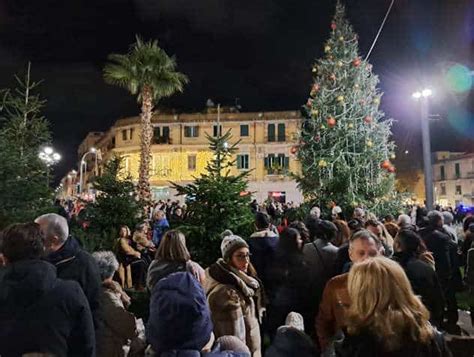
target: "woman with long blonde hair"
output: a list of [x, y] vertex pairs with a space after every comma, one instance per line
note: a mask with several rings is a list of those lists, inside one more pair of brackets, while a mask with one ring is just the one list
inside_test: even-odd
[[338, 350], [338, 356], [362, 356], [367, 357], [378, 356], [451, 356], [443, 337], [429, 322], [429, 313], [418, 297], [414, 295], [408, 279], [399, 264], [389, 259], [382, 257], [376, 257], [354, 265], [350, 271], [348, 279], [348, 290], [351, 302], [347, 315], [347, 334], [342, 346]]

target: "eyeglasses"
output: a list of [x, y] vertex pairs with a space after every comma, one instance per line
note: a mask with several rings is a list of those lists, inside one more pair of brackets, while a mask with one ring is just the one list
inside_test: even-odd
[[235, 258], [242, 261], [245, 260], [250, 259], [251, 253], [243, 254], [245, 253], [240, 253], [233, 256], [235, 257]]

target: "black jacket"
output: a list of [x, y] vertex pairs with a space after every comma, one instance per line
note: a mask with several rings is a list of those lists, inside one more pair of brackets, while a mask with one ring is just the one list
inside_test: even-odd
[[439, 327], [442, 321], [443, 316], [444, 304], [443, 293], [436, 274], [430, 265], [418, 259], [414, 256], [402, 252], [394, 253], [393, 259], [399, 263], [403, 268], [410, 282], [415, 294], [421, 296], [422, 301], [430, 312], [432, 322]]
[[97, 328], [101, 321], [99, 303], [101, 288], [101, 282], [99, 270], [97, 264], [92, 256], [81, 248], [78, 241], [74, 237], [69, 237], [63, 246], [59, 250], [48, 255], [45, 259], [57, 268], [57, 277], [64, 280], [73, 280], [79, 283], [89, 303], [90, 308], [92, 312], [95, 326]]
[[265, 351], [265, 357], [292, 357], [296, 356], [301, 357], [311, 357], [319, 355], [311, 339], [303, 332], [291, 327], [282, 326], [284, 327], [279, 328], [275, 338], [271, 346]]
[[0, 353], [1, 357], [18, 356], [30, 352], [38, 352], [47, 353], [57, 356], [95, 356], [95, 336], [91, 313], [85, 296], [77, 282], [63, 281], [57, 278], [55, 267], [45, 261], [37, 260], [25, 260], [9, 265], [0, 281]]
[[442, 334], [435, 330], [435, 333], [429, 344], [423, 344], [411, 342], [407, 340], [399, 350], [388, 352], [383, 348], [383, 341], [381, 341], [369, 333], [360, 334], [355, 336], [350, 335], [346, 335], [341, 345], [336, 346], [336, 356], [341, 357], [415, 357], [451, 357], [452, 355], [447, 346]]
[[437, 228], [430, 227], [421, 230], [420, 233], [426, 245], [428, 250], [432, 252], [435, 262], [435, 266], [437, 274], [441, 284], [443, 284], [448, 281], [451, 277], [452, 273], [452, 267], [449, 248], [451, 240], [448, 234], [447, 235], [441, 228]]

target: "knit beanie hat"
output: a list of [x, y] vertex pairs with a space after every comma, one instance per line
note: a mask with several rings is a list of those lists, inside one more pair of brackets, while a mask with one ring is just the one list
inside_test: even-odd
[[169, 350], [181, 350], [185, 349], [196, 350], [201, 350], [210, 340], [213, 328], [206, 296], [202, 288], [195, 278], [189, 272], [179, 272], [170, 275], [157, 283], [153, 288], [150, 303], [150, 316], [146, 330], [147, 340], [158, 355]]
[[249, 357], [251, 353], [249, 349], [244, 342], [243, 342], [238, 338], [234, 336], [228, 335], [224, 336], [219, 337], [216, 342], [220, 345], [221, 351], [231, 351], [237, 353], [244, 353], [249, 355]]
[[247, 242], [240, 237], [232, 234], [233, 235], [226, 235], [223, 239], [221, 245], [221, 250], [222, 256], [225, 261], [229, 261], [235, 251], [241, 248], [249, 248]]

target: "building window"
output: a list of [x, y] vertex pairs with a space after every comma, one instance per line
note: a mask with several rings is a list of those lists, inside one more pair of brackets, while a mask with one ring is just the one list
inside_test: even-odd
[[275, 142], [275, 124], [268, 124], [268, 142]]
[[198, 137], [199, 135], [199, 127], [197, 126], [185, 126], [184, 129], [184, 136], [187, 137]]
[[282, 142], [286, 141], [285, 125], [284, 123], [280, 123], [279, 125], [278, 123], [278, 142]]
[[196, 155], [188, 155], [188, 170], [191, 171], [195, 171], [196, 169]]
[[[213, 125], [213, 136], [216, 137], [218, 136], [218, 127], [217, 125]], [[222, 136], [222, 125], [219, 125], [219, 136]]]
[[244, 170], [249, 169], [249, 155], [247, 154], [243, 154], [241, 155], [237, 155], [237, 169]]
[[455, 178], [457, 179], [461, 177], [460, 163], [455, 163]]
[[271, 174], [287, 172], [289, 168], [289, 157], [288, 157], [283, 154], [279, 154], [277, 155], [273, 154], [269, 154], [265, 159], [264, 165], [267, 170], [269, 174]]
[[170, 130], [169, 126], [163, 126], [162, 129], [162, 136], [167, 139], [171, 138], [170, 137]]
[[446, 194], [446, 184], [442, 183], [440, 186], [441, 190], [440, 195], [445, 196]]
[[127, 141], [127, 130], [122, 130], [122, 139], [123, 141]]
[[154, 127], [153, 130], [153, 136], [156, 142], [160, 137], [161, 135], [161, 128], [159, 127]]
[[461, 185], [456, 185], [455, 190], [455, 194], [458, 195], [462, 195], [462, 189]]
[[440, 178], [441, 180], [445, 180], [445, 168], [442, 164], [442, 166], [440, 166]]
[[126, 173], [129, 174], [131, 173], [130, 166], [130, 157], [126, 156], [124, 158], [124, 168]]
[[248, 137], [249, 135], [249, 125], [245, 124], [246, 125], [240, 125], [240, 136], [243, 137]]
[[134, 128], [130, 128], [129, 133], [129, 140], [132, 140], [133, 138]]

